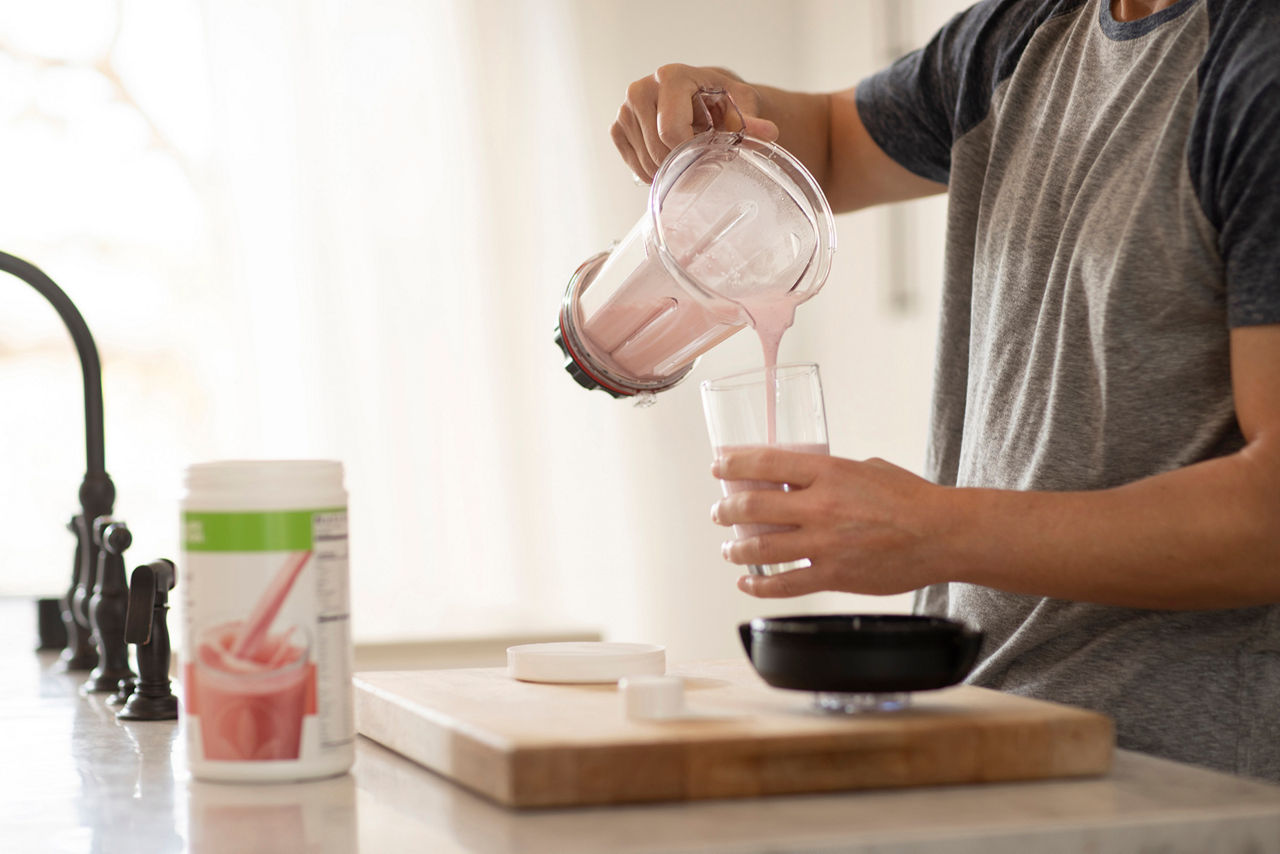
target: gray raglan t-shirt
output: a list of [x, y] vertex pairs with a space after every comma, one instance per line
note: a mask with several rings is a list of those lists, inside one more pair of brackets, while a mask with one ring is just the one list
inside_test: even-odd
[[[1236, 451], [1245, 443], [1235, 418], [1229, 364], [1230, 328], [1280, 322], [1280, 4], [1272, 0], [1184, 0], [1136, 22], [1117, 22], [1107, 0], [990, 0], [955, 17], [929, 44], [858, 86], [858, 110], [874, 139], [897, 163], [950, 187], [945, 273], [928, 464], [930, 478], [942, 484], [1028, 490], [1090, 490], [1107, 488]], [[919, 592], [917, 609], [966, 620], [986, 633], [972, 683], [1101, 710], [1115, 718], [1121, 747], [1280, 781], [1280, 606], [1177, 612], [1120, 608], [1013, 594], [955, 582]]]

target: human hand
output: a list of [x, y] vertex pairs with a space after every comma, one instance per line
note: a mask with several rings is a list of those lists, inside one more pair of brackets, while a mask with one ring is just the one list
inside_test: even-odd
[[746, 126], [739, 129], [737, 114], [726, 104], [709, 104], [715, 126], [730, 130], [740, 130], [766, 141], [776, 141], [779, 131], [774, 123], [760, 116], [761, 100], [759, 91], [724, 69], [692, 67], [680, 64], [663, 65], [653, 74], [630, 84], [611, 131], [612, 138], [623, 159], [637, 177], [649, 184], [670, 151], [705, 128], [698, 125], [701, 114], [694, 104], [694, 96], [703, 88], [725, 90], [742, 114]]
[[944, 489], [880, 459], [860, 461], [767, 448], [754, 448], [723, 453], [713, 464], [712, 475], [727, 480], [757, 480], [789, 484], [788, 491], [760, 490], [739, 492], [721, 499], [712, 508], [712, 520], [721, 525], [754, 524], [792, 526], [787, 530], [724, 543], [725, 559], [737, 564], [775, 564], [807, 558], [812, 566], [771, 576], [744, 576], [738, 580], [739, 590], [761, 598], [788, 597], [826, 590], [881, 595], [907, 592], [942, 580], [943, 557], [940, 546]]

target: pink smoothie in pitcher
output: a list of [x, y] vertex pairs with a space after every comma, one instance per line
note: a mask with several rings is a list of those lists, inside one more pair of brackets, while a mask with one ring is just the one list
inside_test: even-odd
[[825, 278], [834, 241], [826, 199], [800, 163], [772, 145], [739, 137], [727, 142], [722, 136], [719, 142], [698, 143], [671, 156], [654, 182], [649, 211], [601, 263], [596, 258], [584, 265], [571, 283], [560, 325], [564, 352], [598, 384], [628, 393], [664, 388], [663, 381], [679, 379], [697, 357], [750, 322], [760, 328], [764, 321], [753, 310], [753, 303], [780, 302], [788, 318], [780, 321], [779, 334], [797, 304], [813, 294]]
[[233, 651], [244, 627], [240, 620], [212, 628], [202, 637], [189, 676], [194, 707], [188, 711], [199, 716], [204, 758], [208, 759], [240, 761], [298, 759], [303, 717], [314, 704], [305, 637], [300, 629], [268, 634], [246, 655], [236, 655]]
[[647, 379], [660, 377], [738, 331], [742, 324], [717, 316], [697, 301], [689, 298], [676, 299], [670, 295], [670, 279], [656, 259], [628, 275], [622, 288], [592, 314], [583, 331], [597, 349], [597, 357], [621, 374]]

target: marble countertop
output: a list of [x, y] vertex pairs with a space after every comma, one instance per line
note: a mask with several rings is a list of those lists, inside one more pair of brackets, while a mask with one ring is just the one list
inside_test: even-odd
[[9, 691], [0, 700], [0, 719], [5, 729], [0, 778], [0, 852], [206, 852], [292, 854], [422, 851], [437, 854], [577, 854], [581, 852], [743, 854], [747, 852], [874, 852], [878, 854], [975, 854], [1085, 852], [1280, 852], [1280, 788], [1122, 751], [1111, 774], [1093, 780], [928, 788], [893, 791], [602, 808], [514, 811], [491, 803], [362, 738], [352, 773], [328, 780], [284, 785], [231, 785], [190, 781], [179, 726], [174, 723], [119, 722], [100, 696], [80, 696], [83, 674], [60, 673], [54, 655], [31, 653], [34, 606], [0, 601], [0, 672]]

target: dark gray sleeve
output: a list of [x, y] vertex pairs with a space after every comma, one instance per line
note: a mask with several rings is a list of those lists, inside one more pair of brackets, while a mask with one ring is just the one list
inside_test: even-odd
[[957, 139], [980, 122], [989, 110], [993, 93], [999, 82], [1011, 74], [1036, 29], [1046, 21], [1080, 6], [1086, 0], [985, 0], [952, 18], [923, 48], [905, 56], [886, 69], [862, 81], [857, 88], [857, 105], [860, 117], [875, 142], [897, 162], [918, 175], [942, 183], [948, 183], [951, 148]]
[[1200, 98], [1188, 146], [1188, 168], [1204, 213], [1219, 233], [1219, 247], [1226, 273], [1228, 320], [1231, 327], [1280, 323], [1280, 41], [1280, 5], [1271, 0], [1210, 0], [1210, 44], [1199, 70]]

